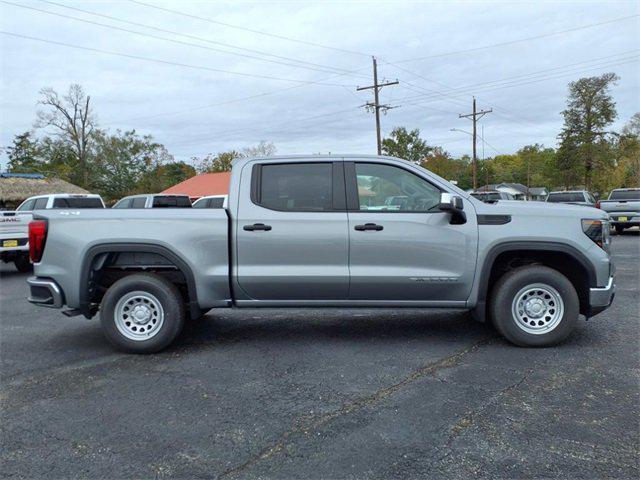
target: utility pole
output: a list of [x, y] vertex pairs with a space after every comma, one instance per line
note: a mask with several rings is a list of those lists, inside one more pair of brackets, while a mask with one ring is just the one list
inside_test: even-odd
[[468, 114], [460, 114], [458, 118], [471, 118], [473, 123], [473, 157], [472, 161], [473, 183], [473, 189], [476, 190], [477, 188], [477, 151], [476, 147], [477, 131], [477, 121], [481, 118], [486, 114], [492, 112], [492, 109], [487, 110], [483, 110], [477, 111], [476, 106], [476, 100], [473, 96], [473, 108], [472, 113]]
[[372, 57], [373, 63], [373, 85], [362, 87], [358, 87], [357, 91], [372, 89], [374, 90], [374, 103], [369, 102], [364, 105], [366, 107], [374, 110], [376, 122], [377, 152], [380, 156], [382, 152], [381, 125], [380, 127], [380, 110], [386, 111], [395, 107], [387, 105], [381, 105], [379, 102], [379, 92], [382, 87], [394, 85], [399, 83], [397, 80], [393, 82], [388, 82], [380, 84], [378, 82], [377, 67], [377, 61], [375, 57]]

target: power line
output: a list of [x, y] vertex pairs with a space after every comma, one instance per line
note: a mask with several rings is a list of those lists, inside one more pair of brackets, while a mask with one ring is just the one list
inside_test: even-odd
[[303, 68], [316, 71], [323, 71], [328, 73], [341, 72], [348, 72], [343, 69], [278, 55], [215, 41], [205, 38], [131, 21], [58, 3], [46, 0], [38, 0], [42, 3], [56, 6], [78, 12], [127, 24], [193, 39], [204, 42], [275, 58], [288, 61], [287, 62], [272, 60], [227, 50], [219, 49], [145, 33], [67, 15], [11, 2], [5, 0], [1, 0], [3, 3], [14, 6], [73, 20], [146, 37], [209, 50], [256, 60], [299, 68]]
[[639, 17], [640, 15], [636, 14], [634, 15], [626, 16], [591, 24], [571, 28], [559, 31], [551, 32], [523, 38], [476, 47], [426, 56], [407, 59], [396, 61], [395, 64], [400, 63], [404, 63], [429, 59], [478, 51], [503, 46], [554, 36], [581, 30], [631, 19]]
[[[432, 94], [426, 95], [418, 95], [409, 99], [426, 98], [436, 98], [437, 95], [447, 97], [457, 97], [480, 91], [488, 91], [533, 83], [550, 79], [559, 78], [595, 68], [602, 68], [635, 61], [638, 55], [636, 54], [625, 57], [601, 62], [600, 59], [581, 62], [579, 63], [596, 63], [585, 68], [570, 67], [566, 66], [532, 72], [512, 77], [506, 77], [501, 79], [458, 87], [447, 87], [453, 92], [449, 93], [436, 92], [436, 95]], [[549, 74], [548, 71], [560, 69], [558, 68], [564, 68], [569, 70], [556, 74]], [[610, 57], [619, 56], [623, 54], [617, 54]]]
[[[117, 52], [82, 46], [46, 39], [19, 34], [0, 30], [0, 34], [61, 46], [76, 49], [133, 59], [162, 64], [176, 66], [193, 69], [209, 71], [247, 77], [290, 82], [304, 84], [308, 83], [308, 81], [302, 80], [278, 77], [225, 70], [206, 66], [187, 64], [165, 60]], [[334, 86], [345, 86], [344, 84], [326, 83], [315, 83], [319, 85]]]
[[207, 22], [253, 33], [279, 39], [316, 47], [350, 54], [369, 57], [371, 54], [330, 46], [304, 40], [297, 39], [264, 31], [252, 29], [215, 20], [209, 18], [191, 14], [185, 12], [174, 10], [135, 0], [128, 0], [132, 3], [151, 8]]

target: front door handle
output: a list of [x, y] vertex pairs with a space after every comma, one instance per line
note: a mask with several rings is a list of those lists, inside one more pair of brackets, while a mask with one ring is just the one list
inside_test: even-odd
[[248, 231], [269, 231], [273, 228], [269, 225], [266, 225], [262, 223], [256, 223], [252, 225], [247, 225], [243, 226], [243, 230]]
[[363, 225], [357, 225], [353, 228], [357, 231], [367, 231], [371, 230], [372, 231], [379, 231], [383, 230], [384, 227], [382, 225], [378, 225], [374, 223], [367, 223]]

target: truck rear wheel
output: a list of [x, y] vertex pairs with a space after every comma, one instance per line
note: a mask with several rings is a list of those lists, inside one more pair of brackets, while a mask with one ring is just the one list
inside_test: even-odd
[[32, 270], [33, 266], [30, 261], [28, 254], [21, 254], [15, 258], [14, 263], [15, 267], [19, 272], [24, 273], [28, 272]]
[[184, 301], [177, 287], [165, 279], [157, 275], [144, 273], [131, 275], [116, 281], [108, 290], [102, 300], [100, 317], [103, 331], [111, 343], [119, 350], [130, 353], [152, 353], [160, 351], [170, 345], [182, 330], [185, 320]]
[[573, 284], [561, 273], [548, 267], [536, 265], [529, 265], [512, 270], [499, 279], [493, 291], [490, 309], [495, 327], [505, 338], [516, 345], [540, 347], [549, 346], [559, 343], [566, 339], [576, 326], [579, 314], [579, 299]]
[[618, 235], [622, 235], [625, 229], [623, 225], [615, 225], [615, 230]]

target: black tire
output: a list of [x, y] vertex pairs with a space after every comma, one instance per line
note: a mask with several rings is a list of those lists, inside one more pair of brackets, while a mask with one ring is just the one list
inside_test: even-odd
[[620, 225], [615, 225], [614, 227], [616, 232], [618, 235], [622, 235], [624, 231], [624, 226]]
[[[499, 333], [515, 345], [530, 347], [543, 347], [557, 344], [565, 340], [575, 328], [579, 315], [579, 298], [573, 285], [566, 277], [556, 270], [544, 266], [534, 265], [528, 265], [512, 270], [501, 277], [493, 289], [490, 307], [491, 316], [494, 324]], [[516, 298], [528, 285], [540, 284], [552, 287], [561, 298], [563, 306], [563, 313], [554, 317], [550, 314], [549, 318], [557, 318], [555, 325], [550, 331], [544, 331], [545, 326], [538, 327], [537, 319], [544, 325], [544, 318], [528, 318], [529, 321], [534, 319], [534, 326], [523, 325], [523, 320], [516, 318], [512, 310]], [[524, 329], [535, 329], [540, 328], [539, 333], [531, 333]], [[525, 312], [522, 317], [527, 319]]]
[[14, 263], [17, 270], [22, 273], [26, 273], [31, 271], [33, 267], [31, 263], [28, 255], [24, 254], [15, 258]]
[[[182, 330], [186, 317], [184, 300], [177, 287], [167, 280], [157, 275], [144, 273], [145, 274], [134, 274], [123, 278], [114, 283], [107, 291], [102, 300], [100, 316], [101, 326], [106, 337], [117, 349], [129, 353], [154, 353], [162, 350], [172, 343]], [[163, 316], [161, 325], [153, 333], [153, 337], [146, 339], [135, 339], [129, 338], [123, 334], [116, 323], [115, 312], [119, 302], [133, 292], [141, 292], [155, 297], [160, 305]], [[135, 326], [130, 328], [136, 329], [137, 325], [133, 322]], [[122, 324], [120, 328], [126, 328]]]

